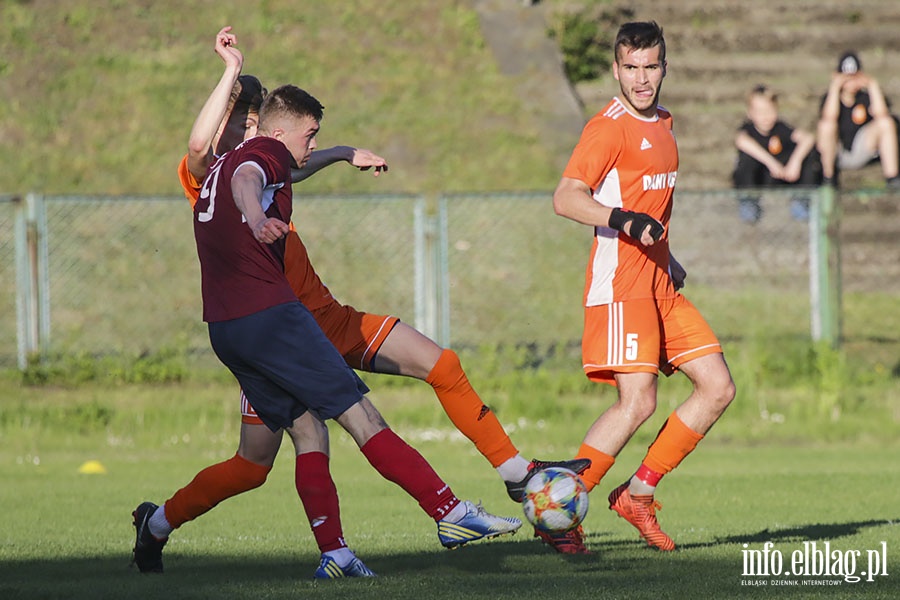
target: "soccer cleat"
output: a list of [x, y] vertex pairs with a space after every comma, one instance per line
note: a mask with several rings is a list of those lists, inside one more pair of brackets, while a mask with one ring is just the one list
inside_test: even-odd
[[374, 577], [377, 575], [367, 567], [359, 558], [355, 557], [347, 567], [340, 567], [334, 559], [323, 554], [321, 558], [321, 562], [314, 574], [314, 579], [335, 579], [347, 577]]
[[486, 512], [480, 502], [476, 505], [469, 501], [463, 501], [467, 511], [466, 515], [456, 522], [449, 522], [446, 518], [438, 521], [438, 534], [440, 542], [445, 548], [453, 549], [475, 540], [513, 533], [521, 527], [522, 521], [513, 517], [499, 517]]
[[136, 530], [136, 539], [133, 554], [132, 564], [137, 564], [140, 573], [163, 573], [162, 551], [168, 538], [160, 540], [153, 536], [149, 528], [149, 520], [159, 506], [151, 502], [144, 502], [138, 506], [132, 514], [133, 518], [133, 524]]
[[651, 546], [663, 551], [670, 551], [675, 549], [675, 543], [668, 535], [661, 530], [656, 517], [656, 511], [662, 508], [660, 504], [655, 501], [652, 494], [644, 495], [631, 495], [628, 490], [629, 482], [625, 482], [610, 493], [608, 498], [611, 510], [613, 510], [639, 530], [641, 537]]
[[551, 467], [566, 468], [580, 475], [591, 466], [591, 460], [586, 458], [581, 458], [572, 460], [558, 461], [541, 461], [533, 458], [528, 468], [528, 474], [520, 482], [506, 482], [507, 493], [513, 501], [521, 503], [525, 492], [525, 488], [528, 482], [537, 471]]
[[594, 554], [584, 546], [584, 532], [582, 526], [581, 525], [569, 531], [556, 533], [551, 533], [545, 532], [535, 529], [535, 537], [539, 537], [543, 543], [550, 545], [556, 551], [563, 554]]

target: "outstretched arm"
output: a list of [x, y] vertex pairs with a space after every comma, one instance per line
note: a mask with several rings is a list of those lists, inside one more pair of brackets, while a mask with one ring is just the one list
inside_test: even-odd
[[368, 150], [355, 148], [348, 146], [336, 146], [328, 149], [314, 151], [306, 164], [301, 169], [292, 169], [292, 182], [296, 183], [304, 180], [320, 170], [337, 162], [345, 161], [358, 168], [362, 171], [373, 169], [376, 177], [389, 169], [385, 159]]
[[243, 57], [241, 53], [236, 47], [236, 36], [230, 33], [232, 27], [228, 26], [221, 29], [216, 36], [214, 50], [225, 63], [225, 69], [218, 83], [206, 101], [196, 118], [189, 136], [187, 166], [193, 176], [199, 181], [203, 179], [213, 156], [212, 142], [218, 131], [228, 109], [232, 91], [241, 72]]

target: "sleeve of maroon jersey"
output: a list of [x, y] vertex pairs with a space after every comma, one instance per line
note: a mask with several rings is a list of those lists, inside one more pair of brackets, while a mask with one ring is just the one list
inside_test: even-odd
[[235, 171], [242, 163], [253, 162], [259, 166], [265, 177], [265, 185], [271, 185], [281, 182], [290, 182], [290, 169], [292, 158], [286, 146], [276, 139], [267, 137], [259, 137], [252, 140], [253, 144], [248, 144], [239, 164], [235, 166]]

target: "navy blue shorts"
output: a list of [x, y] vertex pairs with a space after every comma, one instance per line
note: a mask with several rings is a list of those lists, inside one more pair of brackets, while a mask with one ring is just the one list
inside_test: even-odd
[[241, 318], [208, 324], [210, 341], [217, 356], [237, 378], [248, 400], [262, 421], [273, 431], [291, 426], [296, 418], [308, 410], [323, 420], [337, 417], [359, 401], [369, 389], [349, 366], [324, 334], [309, 311], [299, 301], [275, 306]]

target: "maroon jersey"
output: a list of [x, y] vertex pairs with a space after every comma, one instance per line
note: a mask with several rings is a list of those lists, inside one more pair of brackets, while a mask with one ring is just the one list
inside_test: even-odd
[[289, 223], [292, 211], [291, 158], [288, 150], [280, 141], [266, 137], [256, 137], [244, 142], [220, 158], [209, 168], [194, 209], [194, 231], [200, 263], [204, 321], [213, 322], [235, 319], [281, 304], [297, 301], [296, 297], [284, 274], [284, 238], [273, 244], [267, 244], [257, 241], [234, 201], [231, 185], [232, 177], [237, 169], [257, 169], [262, 173], [264, 181], [262, 207], [266, 215]]

